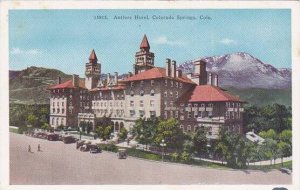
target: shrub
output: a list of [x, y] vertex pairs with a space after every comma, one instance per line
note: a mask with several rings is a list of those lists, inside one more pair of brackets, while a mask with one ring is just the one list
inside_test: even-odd
[[189, 153], [185, 152], [183, 152], [180, 157], [181, 161], [184, 162], [189, 162], [191, 159], [191, 155]]
[[172, 153], [171, 156], [172, 161], [178, 161], [179, 157], [179, 155], [176, 151], [175, 153]]

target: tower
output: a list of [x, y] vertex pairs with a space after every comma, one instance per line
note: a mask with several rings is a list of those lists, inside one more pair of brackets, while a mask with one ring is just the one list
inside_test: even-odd
[[100, 79], [101, 69], [101, 64], [96, 62], [98, 61], [95, 51], [93, 49], [89, 57], [89, 62], [87, 63], [86, 64], [85, 76], [86, 76], [85, 80], [85, 84], [86, 88], [90, 90], [91, 89], [96, 87]]
[[136, 52], [135, 58], [135, 62], [134, 67], [133, 69], [135, 74], [137, 74], [146, 70], [150, 69], [154, 67], [154, 53], [150, 52], [150, 46], [146, 35], [145, 34], [140, 45], [140, 51], [138, 52]]

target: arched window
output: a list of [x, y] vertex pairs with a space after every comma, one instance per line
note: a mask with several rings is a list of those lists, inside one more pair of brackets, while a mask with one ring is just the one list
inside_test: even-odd
[[154, 96], [155, 92], [153, 88], [150, 93], [151, 96]]

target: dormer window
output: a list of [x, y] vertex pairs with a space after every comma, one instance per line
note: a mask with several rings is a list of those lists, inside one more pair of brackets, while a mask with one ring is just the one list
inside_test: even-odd
[[154, 80], [151, 80], [151, 86], [154, 86]]
[[131, 91], [130, 94], [132, 96], [134, 96], [134, 91]]
[[134, 86], [134, 82], [132, 82], [130, 84], [132, 88]]

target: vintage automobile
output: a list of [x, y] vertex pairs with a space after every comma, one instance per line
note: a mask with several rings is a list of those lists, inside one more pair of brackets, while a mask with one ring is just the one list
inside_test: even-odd
[[293, 172], [289, 169], [287, 168], [280, 168], [279, 170], [283, 173], [285, 173], [289, 175]]
[[62, 141], [66, 144], [72, 143], [76, 142], [76, 140], [73, 136], [69, 135], [64, 136], [62, 137]]
[[50, 141], [57, 141], [59, 136], [60, 135], [53, 133], [51, 133], [47, 135], [47, 139]]
[[126, 159], [128, 155], [127, 152], [127, 150], [125, 149], [118, 149], [118, 158], [121, 159]]
[[84, 145], [85, 141], [84, 140], [80, 140], [76, 142], [76, 149], [78, 149], [82, 146]]
[[101, 147], [96, 146], [98, 145], [92, 144], [90, 146], [89, 144], [90, 152], [91, 153], [100, 153], [103, 151], [99, 148]]

